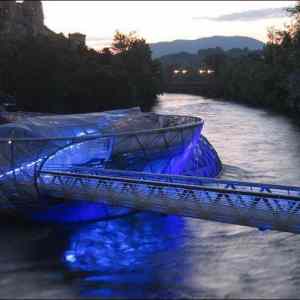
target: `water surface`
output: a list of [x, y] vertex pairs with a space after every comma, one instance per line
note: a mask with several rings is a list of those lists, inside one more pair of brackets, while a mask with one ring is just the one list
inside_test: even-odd
[[[0, 298], [121, 298], [297, 298], [300, 293], [300, 235], [270, 231], [265, 233], [251, 228], [205, 221], [146, 213], [142, 213], [115, 220], [62, 228], [24, 224], [15, 224], [9, 221], [1, 221], [0, 248]], [[204, 134], [217, 150], [224, 164], [222, 178], [295, 185], [300, 185], [300, 128], [288, 118], [245, 106], [195, 96], [176, 94], [166, 94], [161, 97], [158, 105], [154, 108], [154, 112], [200, 116], [205, 120]]]

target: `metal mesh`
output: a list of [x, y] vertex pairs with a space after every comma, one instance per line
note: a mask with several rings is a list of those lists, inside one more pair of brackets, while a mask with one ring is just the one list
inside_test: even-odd
[[242, 183], [185, 176], [165, 175], [114, 170], [99, 170], [97, 175], [81, 174], [61, 172], [52, 172], [48, 170], [42, 172], [40, 186], [45, 192], [69, 199], [79, 198], [97, 202], [104, 202], [110, 205], [121, 206], [141, 210], [147, 210], [158, 212], [236, 224], [258, 227], [262, 229], [272, 229], [300, 233], [300, 188], [246, 183]]
[[[135, 109], [94, 114], [27, 118], [11, 124], [0, 126], [0, 207], [7, 209], [33, 208], [52, 205], [56, 203], [53, 199], [59, 198], [72, 201], [77, 199], [102, 203], [112, 206], [146, 210], [245, 225], [295, 232], [299, 232], [300, 188], [241, 182], [216, 180], [204, 177], [216, 177], [221, 170], [221, 163], [216, 152], [202, 134], [203, 121], [197, 118], [181, 116], [164, 116], [151, 113], [145, 114]], [[133, 128], [143, 128], [137, 132]], [[178, 176], [184, 174], [190, 176]]]
[[[84, 166], [88, 168], [105, 168], [114, 167], [119, 169], [142, 170], [149, 170], [159, 172], [170, 172], [175, 160], [180, 161], [180, 157], [189, 146], [201, 141], [202, 120], [197, 118], [181, 116], [166, 116], [149, 113], [142, 113], [136, 109], [80, 115], [27, 117], [14, 123], [0, 126], [0, 183], [1, 187], [0, 200], [1, 207], [9, 207], [16, 208], [40, 206], [49, 204], [42, 196], [38, 184], [39, 172], [45, 168], [57, 170], [68, 170]], [[195, 157], [195, 153], [191, 153], [188, 158]], [[136, 127], [142, 130], [136, 131], [132, 129]]]

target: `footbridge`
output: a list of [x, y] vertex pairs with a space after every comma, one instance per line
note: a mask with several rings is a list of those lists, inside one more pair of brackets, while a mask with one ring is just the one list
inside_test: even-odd
[[92, 201], [104, 203], [114, 206], [120, 206], [139, 210], [143, 210], [222, 222], [256, 227], [262, 230], [268, 229], [300, 233], [300, 188], [284, 186], [214, 179], [188, 176], [164, 175], [141, 172], [80, 168], [66, 170], [62, 169], [49, 168], [39, 172], [38, 183], [40, 193], [62, 198], [69, 202], [76, 199]]
[[[31, 215], [36, 212], [44, 219], [50, 212], [56, 221], [58, 216], [68, 218], [69, 211], [73, 220], [79, 220], [84, 212], [103, 217], [102, 212], [114, 208], [110, 215], [118, 215], [118, 208], [129, 210], [143, 210], [255, 227], [263, 230], [268, 229], [300, 233], [300, 187], [293, 187], [215, 179], [223, 167], [216, 150], [202, 134], [203, 120], [198, 117], [162, 115], [151, 113], [143, 113], [136, 109], [78, 115], [61, 115], [33, 117], [0, 126], [0, 209], [13, 210]], [[81, 206], [76, 206], [79, 201]]]

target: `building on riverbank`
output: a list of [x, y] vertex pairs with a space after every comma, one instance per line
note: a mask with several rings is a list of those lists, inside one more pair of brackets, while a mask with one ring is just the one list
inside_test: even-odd
[[20, 38], [27, 34], [37, 35], [38, 34], [46, 34], [50, 31], [44, 24], [44, 15], [41, 1], [25, 1], [21, 2], [11, 1], [0, 1], [0, 36], [7, 36], [14, 35], [15, 38]]
[[[42, 35], [57, 35], [44, 25], [44, 13], [43, 8], [42, 1], [32, 1], [26, 0], [22, 2], [18, 2], [14, 0], [15, 1], [0, 1], [0, 38], [5, 39], [11, 39], [16, 40], [21, 39], [29, 35], [33, 36]], [[70, 47], [76, 49], [80, 46], [85, 46], [86, 42], [86, 36], [80, 33], [75, 33], [73, 34], [69, 34]]]

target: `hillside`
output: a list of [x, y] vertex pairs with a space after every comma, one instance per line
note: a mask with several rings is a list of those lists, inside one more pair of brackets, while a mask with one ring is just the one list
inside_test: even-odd
[[261, 56], [263, 51], [264, 50], [250, 50], [246, 48], [240, 49], [242, 48], [233, 48], [229, 50], [225, 51], [220, 48], [210, 48], [206, 49], [200, 49], [197, 54], [192, 54], [184, 52], [173, 54], [165, 55], [160, 57], [159, 60], [162, 64], [163, 67], [173, 66], [191, 68], [197, 68], [201, 66], [205, 58], [212, 55], [225, 55], [231, 58], [237, 58], [246, 57], [249, 55], [257, 55]]
[[228, 50], [234, 48], [249, 48], [249, 50], [263, 49], [264, 43], [256, 39], [248, 37], [238, 36], [214, 36], [212, 37], [202, 38], [194, 40], [177, 40], [169, 42], [161, 42], [150, 44], [152, 52], [153, 57], [156, 58], [166, 55], [175, 53], [184, 52], [193, 54], [197, 53], [199, 49], [203, 49], [219, 47], [223, 48], [224, 50]]

